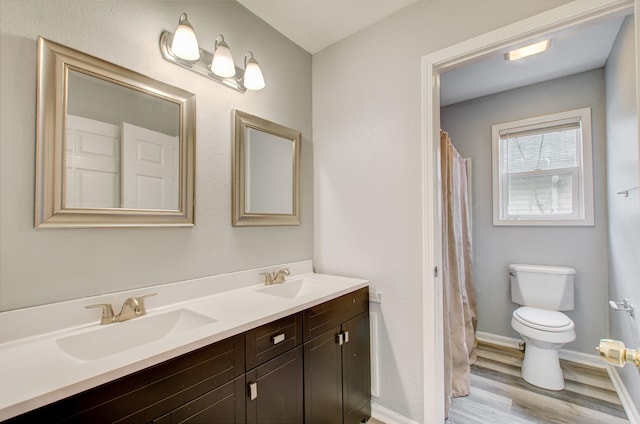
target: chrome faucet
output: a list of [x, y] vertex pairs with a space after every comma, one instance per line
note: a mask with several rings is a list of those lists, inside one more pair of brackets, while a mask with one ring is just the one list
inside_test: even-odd
[[276, 272], [270, 273], [269, 272], [261, 273], [259, 274], [264, 276], [264, 284], [266, 285], [279, 284], [284, 282], [287, 276], [291, 274], [288, 268], [284, 268]]
[[97, 304], [85, 306], [86, 309], [95, 308], [102, 308], [102, 315], [100, 325], [104, 325], [129, 320], [138, 317], [146, 315], [146, 310], [144, 302], [145, 298], [156, 295], [158, 293], [154, 293], [136, 297], [131, 297], [126, 299], [123, 304], [120, 312], [118, 315], [114, 315], [112, 304]]

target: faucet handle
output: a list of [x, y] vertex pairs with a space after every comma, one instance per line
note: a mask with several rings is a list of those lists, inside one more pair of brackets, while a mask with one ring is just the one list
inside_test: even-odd
[[290, 272], [288, 268], [285, 268], [281, 269], [275, 273], [274, 274], [274, 278], [272, 282], [275, 284], [283, 283], [288, 275], [290, 275]]
[[102, 308], [102, 315], [101, 319], [100, 324], [101, 325], [109, 324], [114, 317], [114, 315], [113, 308], [111, 304], [91, 304], [93, 305], [88, 305], [84, 307], [87, 309], [98, 308]]
[[259, 274], [264, 276], [264, 284], [268, 285], [271, 284], [272, 284], [274, 277], [271, 273], [267, 272], [264, 272]]
[[140, 315], [144, 315], [146, 314], [146, 310], [145, 306], [144, 299], [150, 297], [157, 295], [159, 293], [149, 293], [151, 294], [146, 294], [135, 298], [138, 302], [137, 313]]

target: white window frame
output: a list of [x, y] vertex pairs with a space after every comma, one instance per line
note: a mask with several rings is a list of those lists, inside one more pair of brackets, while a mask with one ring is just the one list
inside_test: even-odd
[[[594, 226], [594, 220], [592, 144], [591, 108], [580, 109], [493, 125], [492, 130], [492, 148], [493, 198], [493, 226]], [[579, 123], [581, 132], [581, 144], [577, 147], [578, 167], [572, 171], [574, 184], [573, 190], [574, 198], [574, 214], [565, 216], [549, 215], [525, 216], [509, 216], [507, 212], [507, 204], [506, 199], [507, 193], [506, 174], [502, 172], [502, 156], [500, 136], [507, 131], [520, 132], [556, 126], [570, 123]], [[531, 173], [537, 175], [544, 175], [551, 172], [541, 170]]]

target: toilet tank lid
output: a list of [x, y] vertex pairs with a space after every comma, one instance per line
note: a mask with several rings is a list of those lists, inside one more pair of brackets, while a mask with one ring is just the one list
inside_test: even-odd
[[576, 274], [575, 268], [558, 266], [540, 265], [519, 264], [509, 264], [509, 271], [522, 272], [551, 273], [556, 274]]

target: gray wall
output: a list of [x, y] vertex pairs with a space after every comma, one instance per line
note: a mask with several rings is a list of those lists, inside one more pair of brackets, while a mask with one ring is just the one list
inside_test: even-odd
[[[636, 92], [634, 28], [633, 17], [627, 17], [623, 25], [607, 62], [605, 75], [606, 87], [607, 163], [607, 177], [609, 224], [610, 261], [609, 270], [609, 289], [611, 299], [621, 300], [626, 297], [640, 309], [640, 190], [631, 191], [628, 198], [616, 193], [639, 185], [638, 126]], [[636, 312], [635, 319], [624, 313], [610, 311], [610, 337], [622, 341], [629, 347], [634, 348], [640, 345], [640, 313]], [[617, 369], [637, 409], [640, 410], [640, 370], [630, 365], [621, 369]]]
[[[0, 5], [0, 209], [0, 311], [74, 298], [312, 258], [313, 228], [311, 130], [311, 56], [236, 2], [113, 0], [96, 1], [76, 0], [1, 0]], [[196, 94], [197, 112], [196, 155], [196, 226], [192, 228], [156, 229], [86, 229], [34, 230], [34, 179], [36, 104], [36, 41], [38, 35], [141, 73]], [[302, 225], [294, 227], [232, 228], [231, 223], [231, 182], [232, 112], [234, 108], [262, 117], [302, 132]], [[253, 50], [262, 67], [267, 85], [263, 91], [242, 94], [165, 61], [160, 55], [159, 38], [163, 29], [174, 32], [181, 12], [187, 12], [204, 49], [211, 51], [216, 34], [223, 32], [238, 64], [246, 51]]]
[[[571, 266], [576, 269], [575, 310], [566, 312], [575, 321], [577, 338], [565, 348], [591, 354], [599, 339], [608, 336], [607, 294], [607, 228], [605, 178], [604, 69], [599, 69], [580, 74], [455, 104], [442, 108], [441, 123], [443, 129], [449, 132], [453, 143], [461, 154], [472, 159], [474, 265], [475, 269], [479, 321], [477, 330], [507, 337], [519, 337], [510, 324], [512, 311], [518, 306], [511, 302], [507, 268], [509, 263], [524, 263]], [[492, 202], [491, 125], [585, 107], [592, 107], [595, 227], [501, 227], [492, 225]]]
[[314, 264], [319, 271], [368, 278], [373, 288], [384, 294], [382, 303], [371, 308], [379, 317], [379, 396], [373, 398], [374, 405], [383, 407], [418, 422], [424, 422], [424, 387], [432, 387], [430, 381], [424, 381], [423, 317], [431, 312], [423, 309], [423, 292], [432, 288], [423, 285], [422, 252], [422, 235], [421, 102], [421, 57], [456, 43], [515, 22], [560, 5], [564, 0], [482, 0], [422, 0], [330, 47], [313, 56], [314, 203], [315, 216], [314, 243]]

